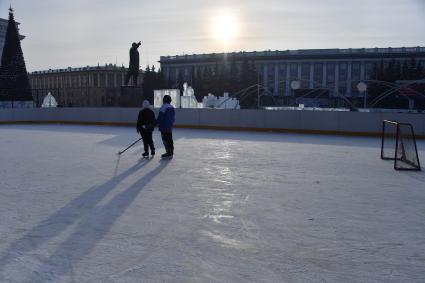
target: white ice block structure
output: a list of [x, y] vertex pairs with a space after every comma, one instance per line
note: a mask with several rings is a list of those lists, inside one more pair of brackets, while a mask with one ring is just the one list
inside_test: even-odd
[[226, 91], [223, 96], [224, 97], [217, 97], [211, 94], [209, 94], [203, 98], [203, 108], [207, 108], [226, 109], [240, 109], [240, 107], [238, 99], [231, 97], [229, 97], [229, 95]]
[[183, 95], [181, 98], [181, 107], [184, 108], [202, 108], [202, 103], [198, 103], [198, 102], [194, 94], [194, 89], [186, 83], [184, 83], [183, 88], [184, 88]]
[[164, 89], [162, 90], [154, 90], [154, 108], [159, 108], [162, 106], [163, 102], [163, 98], [165, 95], [169, 95], [170, 96], [172, 100], [171, 105], [172, 105], [176, 108], [180, 108], [180, 90], [178, 89]]
[[186, 83], [184, 83], [183, 88], [183, 96], [180, 96], [180, 92], [178, 89], [174, 89], [154, 90], [154, 108], [160, 108], [162, 104], [162, 98], [167, 94], [171, 96], [172, 100], [172, 105], [177, 108], [196, 108], [204, 108], [227, 109], [240, 109], [240, 105], [238, 99], [231, 97], [229, 97], [229, 93], [225, 92], [222, 97], [217, 97], [212, 94], [204, 97], [201, 103], [198, 102], [194, 94], [195, 92], [193, 88]]
[[181, 99], [181, 104], [182, 108], [202, 108], [202, 104], [198, 103], [195, 97], [186, 96], [182, 96]]
[[41, 106], [42, 108], [46, 108], [57, 107], [58, 104], [56, 100], [51, 94], [50, 92], [44, 97], [43, 102]]

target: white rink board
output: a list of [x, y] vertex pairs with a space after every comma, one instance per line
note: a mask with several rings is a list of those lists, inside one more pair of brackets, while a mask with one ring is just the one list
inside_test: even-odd
[[[219, 110], [207, 109], [183, 109], [176, 107], [175, 125], [179, 126], [185, 126], [202, 127], [209, 126], [226, 128], [230, 127], [254, 129], [305, 131], [320, 131], [347, 134], [365, 133], [378, 135], [381, 133], [382, 123], [384, 119], [397, 121], [412, 124], [416, 135], [425, 137], [425, 114], [386, 113], [338, 112], [316, 111], [272, 110], [237, 110], [223, 109]], [[17, 122], [49, 122], [90, 123], [107, 123], [136, 124], [139, 108], [58, 108], [38, 109], [1, 109], [0, 114], [0, 123]], [[162, 105], [162, 95], [155, 104]]]

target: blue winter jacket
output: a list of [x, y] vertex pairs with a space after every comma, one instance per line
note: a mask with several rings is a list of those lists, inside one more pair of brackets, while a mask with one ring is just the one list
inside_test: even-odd
[[159, 111], [158, 117], [157, 119], [158, 127], [160, 131], [171, 132], [172, 130], [175, 119], [175, 112], [174, 107], [170, 104], [163, 104]]

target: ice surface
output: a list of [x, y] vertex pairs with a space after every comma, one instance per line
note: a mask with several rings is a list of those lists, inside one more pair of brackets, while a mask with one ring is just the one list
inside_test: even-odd
[[[134, 128], [83, 126], [40, 125], [1, 125], [0, 133], [0, 282], [293, 282], [425, 282], [425, 172], [395, 172], [392, 162], [379, 160], [380, 140], [373, 138], [364, 138], [262, 133], [228, 132], [179, 129], [175, 131], [175, 157], [170, 161], [141, 160], [141, 143], [118, 158], [116, 153], [138, 138]], [[154, 132], [158, 155], [164, 152], [158, 132]], [[421, 161], [425, 160], [424, 141], [418, 143]]]

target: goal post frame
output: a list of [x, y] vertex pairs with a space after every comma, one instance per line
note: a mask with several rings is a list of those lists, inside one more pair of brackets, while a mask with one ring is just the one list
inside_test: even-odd
[[[386, 160], [394, 160], [394, 169], [396, 170], [421, 171], [421, 167], [418, 154], [416, 142], [416, 138], [414, 132], [413, 126], [409, 123], [400, 123], [396, 121], [387, 120], [383, 120], [382, 124], [381, 141], [381, 159]], [[400, 126], [404, 126], [410, 128], [411, 138], [413, 142], [415, 154], [417, 165], [412, 162], [405, 161], [398, 157], [398, 153], [400, 142], [404, 153], [404, 146], [400, 129]], [[384, 155], [384, 147], [385, 139], [387, 135], [385, 130], [386, 128], [386, 124], [390, 124], [394, 125], [395, 129], [395, 140], [394, 157], [389, 157]], [[397, 161], [401, 161], [409, 164], [412, 168], [397, 167]]]

